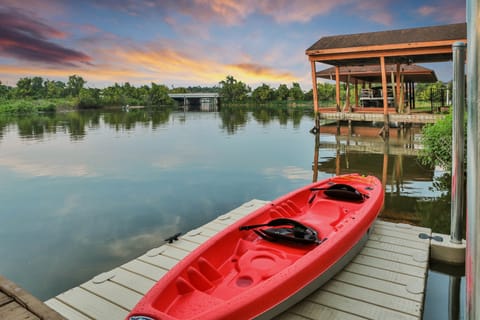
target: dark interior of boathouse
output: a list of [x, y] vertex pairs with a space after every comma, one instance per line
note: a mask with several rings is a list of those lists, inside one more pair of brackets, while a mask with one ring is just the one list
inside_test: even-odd
[[[455, 24], [427, 27], [322, 37], [306, 50], [311, 67], [314, 107], [315, 113], [324, 112], [360, 112], [383, 113], [387, 121], [388, 114], [395, 113], [408, 113], [415, 108], [415, 83], [433, 83], [438, 81], [434, 71], [419, 65], [423, 63], [444, 62], [452, 61], [452, 45], [457, 42], [467, 43], [467, 27], [466, 23]], [[319, 109], [318, 92], [317, 86], [319, 78], [336, 81], [336, 107]], [[353, 93], [347, 89], [343, 102], [340, 93], [340, 85], [342, 81], [348, 89], [353, 83], [354, 87]], [[331, 65], [331, 67], [317, 71], [317, 64]], [[354, 104], [349, 104], [352, 93], [354, 97]], [[373, 86], [379, 84], [376, 88], [380, 94], [376, 94]]]

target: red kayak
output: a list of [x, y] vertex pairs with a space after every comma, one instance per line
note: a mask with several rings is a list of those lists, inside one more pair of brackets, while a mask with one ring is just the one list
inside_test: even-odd
[[376, 177], [351, 174], [331, 178], [300, 188], [277, 199], [246, 216], [208, 240], [170, 270], [139, 302], [127, 317], [128, 320], [221, 319], [270, 319], [298, 302], [317, 289], [344, 267], [359, 251], [367, 239], [369, 229], [383, 206], [384, 194], [381, 183]]

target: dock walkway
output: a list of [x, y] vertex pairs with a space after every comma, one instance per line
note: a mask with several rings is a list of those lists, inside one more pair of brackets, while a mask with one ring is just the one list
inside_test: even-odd
[[[370, 237], [362, 251], [344, 269], [317, 291], [276, 318], [281, 320], [322, 319], [340, 319], [344, 320], [367, 319], [421, 319], [429, 257], [430, 240], [418, 238], [419, 233], [431, 234], [430, 229], [401, 224], [390, 223], [377, 220]], [[173, 266], [203, 242], [232, 223], [269, 202], [258, 200], [252, 200], [198, 228], [187, 233], [171, 244], [165, 244], [121, 266], [97, 276], [90, 280], [47, 301], [46, 304], [67, 318], [74, 320], [105, 319], [123, 319], [148, 290]]]
[[0, 319], [10, 319], [15, 320], [19, 319], [28, 320], [63, 320], [64, 318], [58, 313], [46, 305], [16, 284], [0, 275]]

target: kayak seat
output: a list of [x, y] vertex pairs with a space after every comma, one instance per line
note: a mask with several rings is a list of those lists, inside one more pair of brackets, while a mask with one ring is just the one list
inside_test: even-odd
[[347, 184], [342, 184], [338, 183], [331, 186], [324, 190], [324, 194], [328, 197], [337, 200], [348, 201], [359, 202], [363, 202], [368, 196], [360, 192], [355, 188]]
[[317, 220], [320, 215], [324, 225], [336, 225], [339, 221], [343, 219], [345, 215], [345, 211], [343, 207], [340, 206], [336, 203], [330, 200], [322, 199], [317, 201], [308, 209], [307, 213], [313, 215]]
[[[254, 233], [261, 237], [262, 239], [273, 242], [280, 242], [292, 245], [309, 245], [314, 244], [319, 245], [321, 241], [316, 230], [301, 223], [295, 220], [287, 218], [276, 218], [267, 223], [240, 226], [239, 230], [252, 230], [253, 228]], [[272, 227], [267, 229], [258, 229], [262, 227]]]

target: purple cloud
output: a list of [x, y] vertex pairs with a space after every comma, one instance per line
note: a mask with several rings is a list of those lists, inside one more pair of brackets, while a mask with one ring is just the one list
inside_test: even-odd
[[22, 13], [17, 10], [0, 6], [0, 55], [2, 55], [28, 61], [62, 65], [75, 66], [79, 63], [90, 64], [91, 57], [79, 51], [67, 48], [50, 41], [50, 39], [60, 39], [66, 36], [64, 33], [44, 23]]

